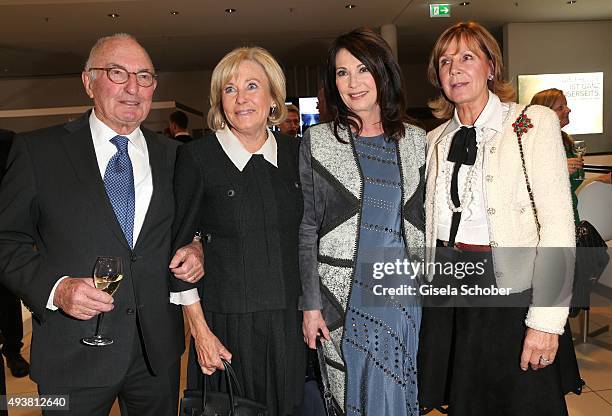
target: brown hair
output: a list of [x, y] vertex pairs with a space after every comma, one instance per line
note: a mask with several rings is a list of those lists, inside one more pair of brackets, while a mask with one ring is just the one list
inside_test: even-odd
[[268, 122], [273, 125], [278, 125], [286, 119], [287, 115], [287, 110], [285, 105], [286, 91], [286, 83], [284, 74], [278, 63], [268, 51], [260, 47], [243, 47], [235, 49], [224, 56], [216, 66], [211, 77], [210, 100], [210, 108], [207, 118], [208, 127], [214, 130], [220, 130], [224, 124], [227, 124], [222, 106], [221, 97], [221, 91], [224, 85], [235, 76], [241, 63], [248, 60], [258, 63], [264, 71], [269, 81], [271, 95], [276, 107], [268, 117]]
[[445, 30], [440, 36], [436, 42], [431, 53], [428, 66], [428, 78], [432, 85], [441, 90], [441, 95], [437, 98], [429, 101], [428, 105], [436, 118], [447, 119], [452, 117], [455, 106], [443, 93], [439, 77], [439, 59], [447, 50], [452, 42], [458, 43], [462, 41], [471, 48], [479, 52], [491, 63], [493, 79], [487, 82], [488, 88], [499, 97], [502, 102], [510, 102], [515, 100], [516, 96], [513, 86], [502, 78], [503, 66], [502, 55], [498, 43], [488, 30], [476, 22], [461, 22]]
[[[531, 100], [531, 104], [541, 105], [552, 109], [556, 101], [561, 97], [565, 97], [563, 91], [556, 88], [551, 88], [539, 92], [534, 95]], [[565, 132], [561, 131], [562, 138], [565, 149], [572, 147], [573, 141], [569, 135]]]

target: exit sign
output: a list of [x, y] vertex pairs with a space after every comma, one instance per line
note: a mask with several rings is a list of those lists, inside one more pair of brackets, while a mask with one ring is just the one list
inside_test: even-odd
[[451, 15], [451, 5], [449, 4], [431, 4], [429, 5], [430, 11], [430, 17], [450, 17]]

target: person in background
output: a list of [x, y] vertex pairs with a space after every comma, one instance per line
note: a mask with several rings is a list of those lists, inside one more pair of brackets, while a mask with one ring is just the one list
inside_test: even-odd
[[[20, 300], [5, 287], [0, 284], [0, 342], [2, 345], [2, 354], [6, 359], [7, 365], [13, 377], [20, 378], [29, 375], [29, 363], [25, 360], [21, 354], [23, 331], [22, 313]], [[4, 175], [6, 163], [12, 142], [15, 133], [8, 130], [0, 129], [0, 183]]]
[[[568, 415], [564, 395], [570, 391], [579, 392], [582, 386], [567, 320], [570, 293], [564, 291], [573, 275], [575, 237], [569, 184], [558, 119], [550, 109], [534, 105], [524, 113], [525, 106], [514, 104], [515, 94], [511, 84], [502, 79], [503, 65], [501, 51], [495, 38], [477, 22], [461, 22], [445, 30], [434, 44], [428, 67], [428, 79], [440, 92], [440, 96], [428, 104], [436, 117], [447, 121], [428, 134], [427, 177], [425, 212], [427, 262], [437, 264], [451, 258], [456, 265], [483, 263], [483, 272], [457, 278], [453, 273], [439, 284], [474, 281], [481, 287], [489, 285], [512, 289], [511, 295], [495, 298], [491, 304], [470, 303], [471, 307], [424, 307], [419, 348], [419, 399], [424, 412], [445, 405], [452, 416], [483, 416], [493, 414], [512, 416], [553, 416]], [[519, 152], [518, 139], [513, 124], [522, 132], [523, 155]], [[550, 266], [565, 266], [561, 273], [545, 274]], [[432, 285], [444, 274], [438, 272], [433, 278]], [[563, 257], [560, 265], [550, 259], [558, 260], [559, 250]], [[502, 300], [509, 307], [497, 307]], [[529, 171], [524, 173], [522, 160]]]
[[285, 134], [292, 137], [297, 137], [300, 130], [300, 118], [299, 111], [298, 107], [292, 104], [286, 105], [287, 111], [287, 117], [279, 126], [281, 133]]
[[[400, 69], [388, 45], [379, 34], [370, 29], [362, 28], [340, 36], [332, 44], [327, 55], [324, 79], [325, 103], [332, 122], [312, 126], [307, 130], [300, 148], [300, 171], [304, 202], [304, 214], [300, 229], [300, 268], [302, 283], [300, 307], [304, 314], [303, 337], [309, 348], [314, 349], [319, 335], [325, 338], [323, 349], [335, 406], [346, 415], [406, 416], [418, 414], [416, 357], [420, 322], [420, 306], [409, 297], [396, 297], [372, 291], [373, 281], [366, 265], [374, 259], [394, 261], [410, 257], [417, 262], [424, 245], [423, 199], [425, 158], [425, 131], [410, 124], [406, 112], [406, 101]], [[409, 285], [416, 280], [394, 277], [395, 282], [383, 281], [384, 285]]]
[[[14, 132], [8, 130], [0, 129], [0, 184], [5, 171], [6, 162], [12, 142], [14, 134]], [[6, 299], [7, 296], [14, 298], [7, 289], [0, 285], [0, 301], [2, 302], [0, 314], [1, 314], [0, 319], [5, 320], [8, 316], [10, 322], [14, 322], [12, 318], [14, 315], [13, 299]], [[0, 408], [0, 416], [8, 416], [6, 397], [6, 383], [4, 371], [4, 360], [0, 358]], [[4, 344], [6, 340], [3, 334], [6, 330], [6, 324], [1, 324], [0, 329], [0, 342]], [[21, 310], [19, 307], [19, 324], [21, 324]], [[19, 339], [20, 342], [23, 335], [23, 333]]]
[[[574, 219], [576, 225], [580, 223], [579, 213], [577, 208], [578, 202], [576, 191], [583, 181], [580, 178], [580, 171], [583, 167], [584, 162], [582, 157], [578, 157], [575, 155], [572, 147], [573, 143], [571, 138], [566, 132], [562, 130], [561, 137], [567, 160], [567, 169], [569, 174], [571, 190]], [[550, 108], [555, 112], [559, 119], [561, 129], [569, 124], [569, 115], [571, 110], [567, 105], [567, 100], [562, 90], [552, 88], [535, 93], [530, 103], [545, 106]]]
[[189, 120], [187, 115], [182, 111], [178, 110], [169, 115], [169, 131], [173, 138], [183, 143], [189, 142], [193, 140], [187, 129]]
[[[272, 133], [269, 127], [285, 120], [285, 79], [282, 69], [268, 51], [258, 47], [237, 48], [222, 58], [212, 73], [208, 124], [215, 132], [179, 148], [175, 173], [175, 246], [182, 246], [197, 231], [201, 231], [206, 259], [206, 276], [201, 283], [201, 300], [184, 307], [192, 337], [188, 368], [188, 387], [202, 386], [202, 371], [214, 391], [224, 389], [221, 359], [230, 360], [246, 397], [266, 405], [270, 416], [294, 415], [302, 399], [306, 361], [300, 329], [302, 321], [298, 305], [300, 290], [298, 258], [298, 231], [303, 209], [297, 162], [299, 141], [280, 133]], [[173, 291], [189, 290], [193, 286], [174, 278]]]

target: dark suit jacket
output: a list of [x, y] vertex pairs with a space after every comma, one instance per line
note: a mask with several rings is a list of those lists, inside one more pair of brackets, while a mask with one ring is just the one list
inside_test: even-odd
[[[16, 136], [9, 157], [9, 167], [0, 190], [0, 277], [5, 285], [24, 301], [34, 315], [31, 354], [31, 375], [36, 382], [50, 386], [105, 386], [117, 383], [127, 370], [139, 322], [148, 358], [154, 373], [164, 375], [168, 365], [174, 362], [185, 349], [181, 309], [169, 303], [169, 268], [171, 228], [174, 211], [172, 185], [177, 144], [142, 128], [148, 147], [154, 189], [142, 229], [133, 250], [127, 244], [107, 196], [97, 163], [88, 121], [89, 113], [73, 122]], [[45, 309], [52, 287], [61, 276], [91, 276], [97, 256], [119, 256], [123, 259], [124, 279], [115, 295], [114, 310], [106, 314], [102, 326], [103, 334], [114, 338], [114, 344], [100, 348], [85, 346], [79, 342], [82, 337], [94, 334], [97, 319], [82, 321], [71, 318], [60, 311]]]
[[179, 135], [174, 137], [174, 139], [184, 144], [189, 142], [193, 140], [193, 137], [190, 135]]

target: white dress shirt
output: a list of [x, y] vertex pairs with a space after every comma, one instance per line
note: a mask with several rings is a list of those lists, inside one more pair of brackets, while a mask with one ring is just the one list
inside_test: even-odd
[[[133, 230], [133, 241], [136, 245], [150, 202], [153, 190], [153, 185], [147, 145], [143, 134], [140, 128], [136, 129], [128, 135], [121, 135], [128, 138], [128, 152], [132, 165], [134, 179], [135, 199], [135, 210]], [[89, 124], [96, 157], [101, 177], [103, 178], [109, 161], [117, 152], [117, 147], [109, 141], [118, 134], [96, 117], [93, 108], [89, 118]], [[200, 300], [196, 288], [184, 292], [170, 293], [170, 301], [175, 304], [190, 304]], [[59, 283], [68, 276], [63, 276], [55, 284], [50, 294], [47, 304], [47, 309], [58, 310], [53, 303], [55, 291]]]
[[[474, 166], [475, 172], [472, 182], [472, 199], [463, 210], [455, 241], [468, 244], [483, 245], [488, 245], [490, 240], [488, 228], [485, 195], [483, 189], [483, 158], [478, 156]], [[451, 176], [455, 163], [446, 161], [453, 136], [464, 125], [460, 122], [456, 108], [452, 123], [456, 128], [447, 130], [448, 132], [438, 147], [438, 159], [445, 162], [439, 164], [436, 184], [435, 201], [438, 214], [437, 223], [437, 239], [448, 242], [450, 235], [451, 221], [453, 213], [448, 204], [447, 197], [449, 193], [446, 176]], [[508, 111], [508, 105], [500, 101], [498, 97], [489, 91], [489, 99], [484, 109], [474, 124], [476, 131], [476, 140], [479, 154], [483, 143], [493, 137], [496, 132], [502, 133], [502, 122]], [[458, 194], [462, 199], [464, 187], [470, 166], [462, 165], [459, 170], [458, 177]]]

